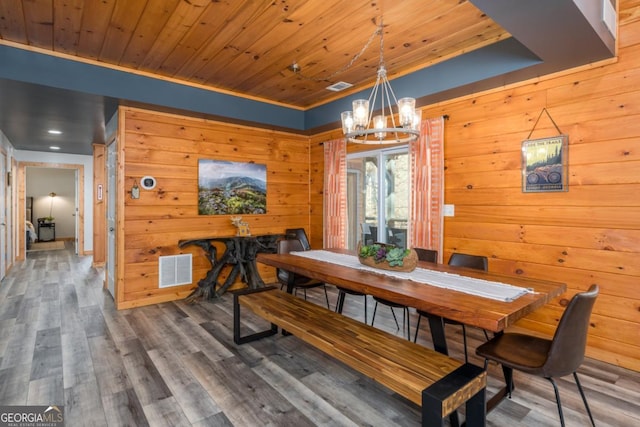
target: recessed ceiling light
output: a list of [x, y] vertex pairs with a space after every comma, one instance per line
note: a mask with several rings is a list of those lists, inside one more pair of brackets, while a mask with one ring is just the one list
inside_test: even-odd
[[58, 146], [50, 146], [49, 148], [52, 150], [60, 150], [60, 147]]
[[63, 133], [59, 130], [53, 129], [51, 129], [47, 131], [49, 132], [47, 133], [52, 134], [59, 135]]

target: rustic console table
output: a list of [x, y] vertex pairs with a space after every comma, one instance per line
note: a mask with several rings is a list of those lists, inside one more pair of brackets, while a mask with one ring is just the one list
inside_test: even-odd
[[[257, 270], [256, 253], [277, 253], [277, 240], [284, 236], [279, 234], [268, 234], [270, 235], [209, 237], [187, 240], [179, 240], [178, 245], [180, 249], [193, 244], [202, 248], [211, 266], [205, 277], [198, 282], [198, 287], [186, 298], [187, 302], [193, 303], [200, 299], [206, 300], [219, 297], [235, 282], [238, 276], [252, 289], [263, 287], [264, 283]], [[222, 285], [218, 280], [223, 268], [228, 265], [234, 266]], [[224, 252], [218, 258], [218, 251], [215, 242], [222, 242], [225, 246]]]

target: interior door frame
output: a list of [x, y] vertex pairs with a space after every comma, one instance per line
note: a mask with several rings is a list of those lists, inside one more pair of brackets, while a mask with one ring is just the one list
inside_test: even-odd
[[0, 253], [0, 280], [4, 279], [11, 263], [10, 261], [12, 258], [9, 246], [10, 238], [11, 215], [11, 211], [10, 207], [11, 199], [10, 175], [7, 174], [8, 171], [7, 166], [7, 154], [3, 147], [0, 150], [0, 181], [4, 181], [6, 175], [7, 183], [0, 183], [2, 187], [0, 198], [2, 198], [0, 220], [1, 224]]
[[17, 217], [23, 219], [18, 221], [17, 232], [17, 243], [18, 252], [14, 258], [18, 261], [23, 261], [26, 257], [26, 242], [24, 237], [26, 232], [24, 219], [26, 212], [26, 171], [27, 167], [34, 167], [60, 169], [71, 169], [76, 170], [76, 185], [78, 193], [76, 199], [76, 204], [78, 208], [77, 214], [75, 218], [77, 234], [75, 237], [77, 244], [77, 255], [84, 255], [84, 165], [80, 164], [51, 163], [45, 162], [25, 162], [23, 161], [18, 163], [18, 176]]
[[114, 299], [116, 307], [121, 299], [119, 292], [121, 287], [118, 284], [119, 273], [118, 272], [118, 265], [122, 263], [117, 262], [119, 254], [118, 241], [119, 226], [118, 219], [119, 208], [118, 203], [118, 160], [120, 157], [117, 137], [114, 137], [107, 142], [105, 148], [105, 201], [106, 205], [105, 214], [105, 241], [106, 245], [105, 260], [105, 287]]

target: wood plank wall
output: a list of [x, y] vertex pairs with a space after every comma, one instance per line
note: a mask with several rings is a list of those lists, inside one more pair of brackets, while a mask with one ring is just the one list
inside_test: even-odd
[[[104, 266], [106, 259], [106, 183], [105, 177], [106, 169], [106, 146], [103, 144], [93, 144], [93, 213], [93, 249], [92, 254], [93, 266]], [[98, 188], [102, 188], [101, 195]]]
[[[601, 290], [591, 321], [587, 353], [591, 357], [640, 372], [640, 145], [640, 6], [621, 0], [619, 47], [618, 59], [522, 84], [424, 107], [423, 117], [450, 116], [445, 125], [445, 203], [455, 205], [455, 217], [445, 218], [444, 243], [446, 261], [453, 250], [489, 256], [489, 270], [525, 276], [566, 282], [569, 290], [564, 296], [520, 322], [520, 326], [536, 333], [552, 334], [570, 296], [597, 282]], [[521, 143], [531, 131], [538, 116], [545, 106], [562, 132], [569, 135], [569, 191], [565, 193], [522, 193], [521, 188]], [[312, 191], [313, 240], [322, 239], [317, 207], [322, 205], [318, 191]], [[339, 136], [334, 132], [315, 136], [311, 140], [311, 159], [321, 159], [322, 141]], [[545, 114], [531, 137], [540, 138], [558, 134]], [[312, 182], [318, 181], [323, 173], [322, 164], [312, 164]]]
[[[267, 168], [267, 215], [243, 215], [250, 226], [252, 234], [283, 233], [286, 227], [305, 227], [309, 233], [309, 153], [308, 137], [279, 132], [232, 125], [199, 119], [122, 107], [119, 114], [122, 133], [120, 140], [124, 154], [124, 183], [125, 192], [124, 215], [120, 218], [124, 228], [124, 240], [117, 249], [124, 250], [123, 289], [118, 294], [118, 309], [184, 298], [210, 268], [201, 248], [193, 246], [179, 250], [177, 241], [213, 236], [224, 236], [236, 234], [228, 215], [212, 216], [199, 216], [197, 209], [198, 159], [212, 159], [265, 164]], [[158, 256], [193, 252], [193, 285], [158, 289]], [[140, 188], [140, 199], [131, 200], [130, 190], [136, 180], [139, 186], [142, 176], [154, 176], [158, 182], [156, 188], [148, 191]], [[265, 281], [275, 281], [273, 269], [263, 268], [260, 273]]]

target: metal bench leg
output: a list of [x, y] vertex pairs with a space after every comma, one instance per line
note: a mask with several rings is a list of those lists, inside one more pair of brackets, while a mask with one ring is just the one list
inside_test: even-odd
[[486, 424], [486, 388], [484, 388], [466, 402], [466, 416], [465, 427], [484, 427]]
[[[450, 413], [443, 412], [443, 402], [465, 385], [470, 382], [475, 380], [484, 370], [477, 366], [470, 364], [465, 364], [460, 367], [426, 389], [422, 391], [422, 427], [444, 427], [446, 417], [449, 416], [452, 425], [458, 425], [457, 413], [455, 410]], [[465, 403], [467, 416], [465, 425], [468, 427], [485, 427], [486, 423], [486, 409], [485, 398], [486, 388], [483, 389], [468, 399]]]
[[241, 326], [239, 297], [243, 295], [275, 289], [275, 287], [263, 287], [265, 288], [251, 289], [246, 289], [234, 292], [233, 295], [233, 307], [234, 313], [233, 324], [234, 322], [233, 328], [234, 342], [239, 345], [257, 340], [277, 334], [278, 330], [278, 326], [272, 323], [270, 329], [243, 336], [241, 336]]

